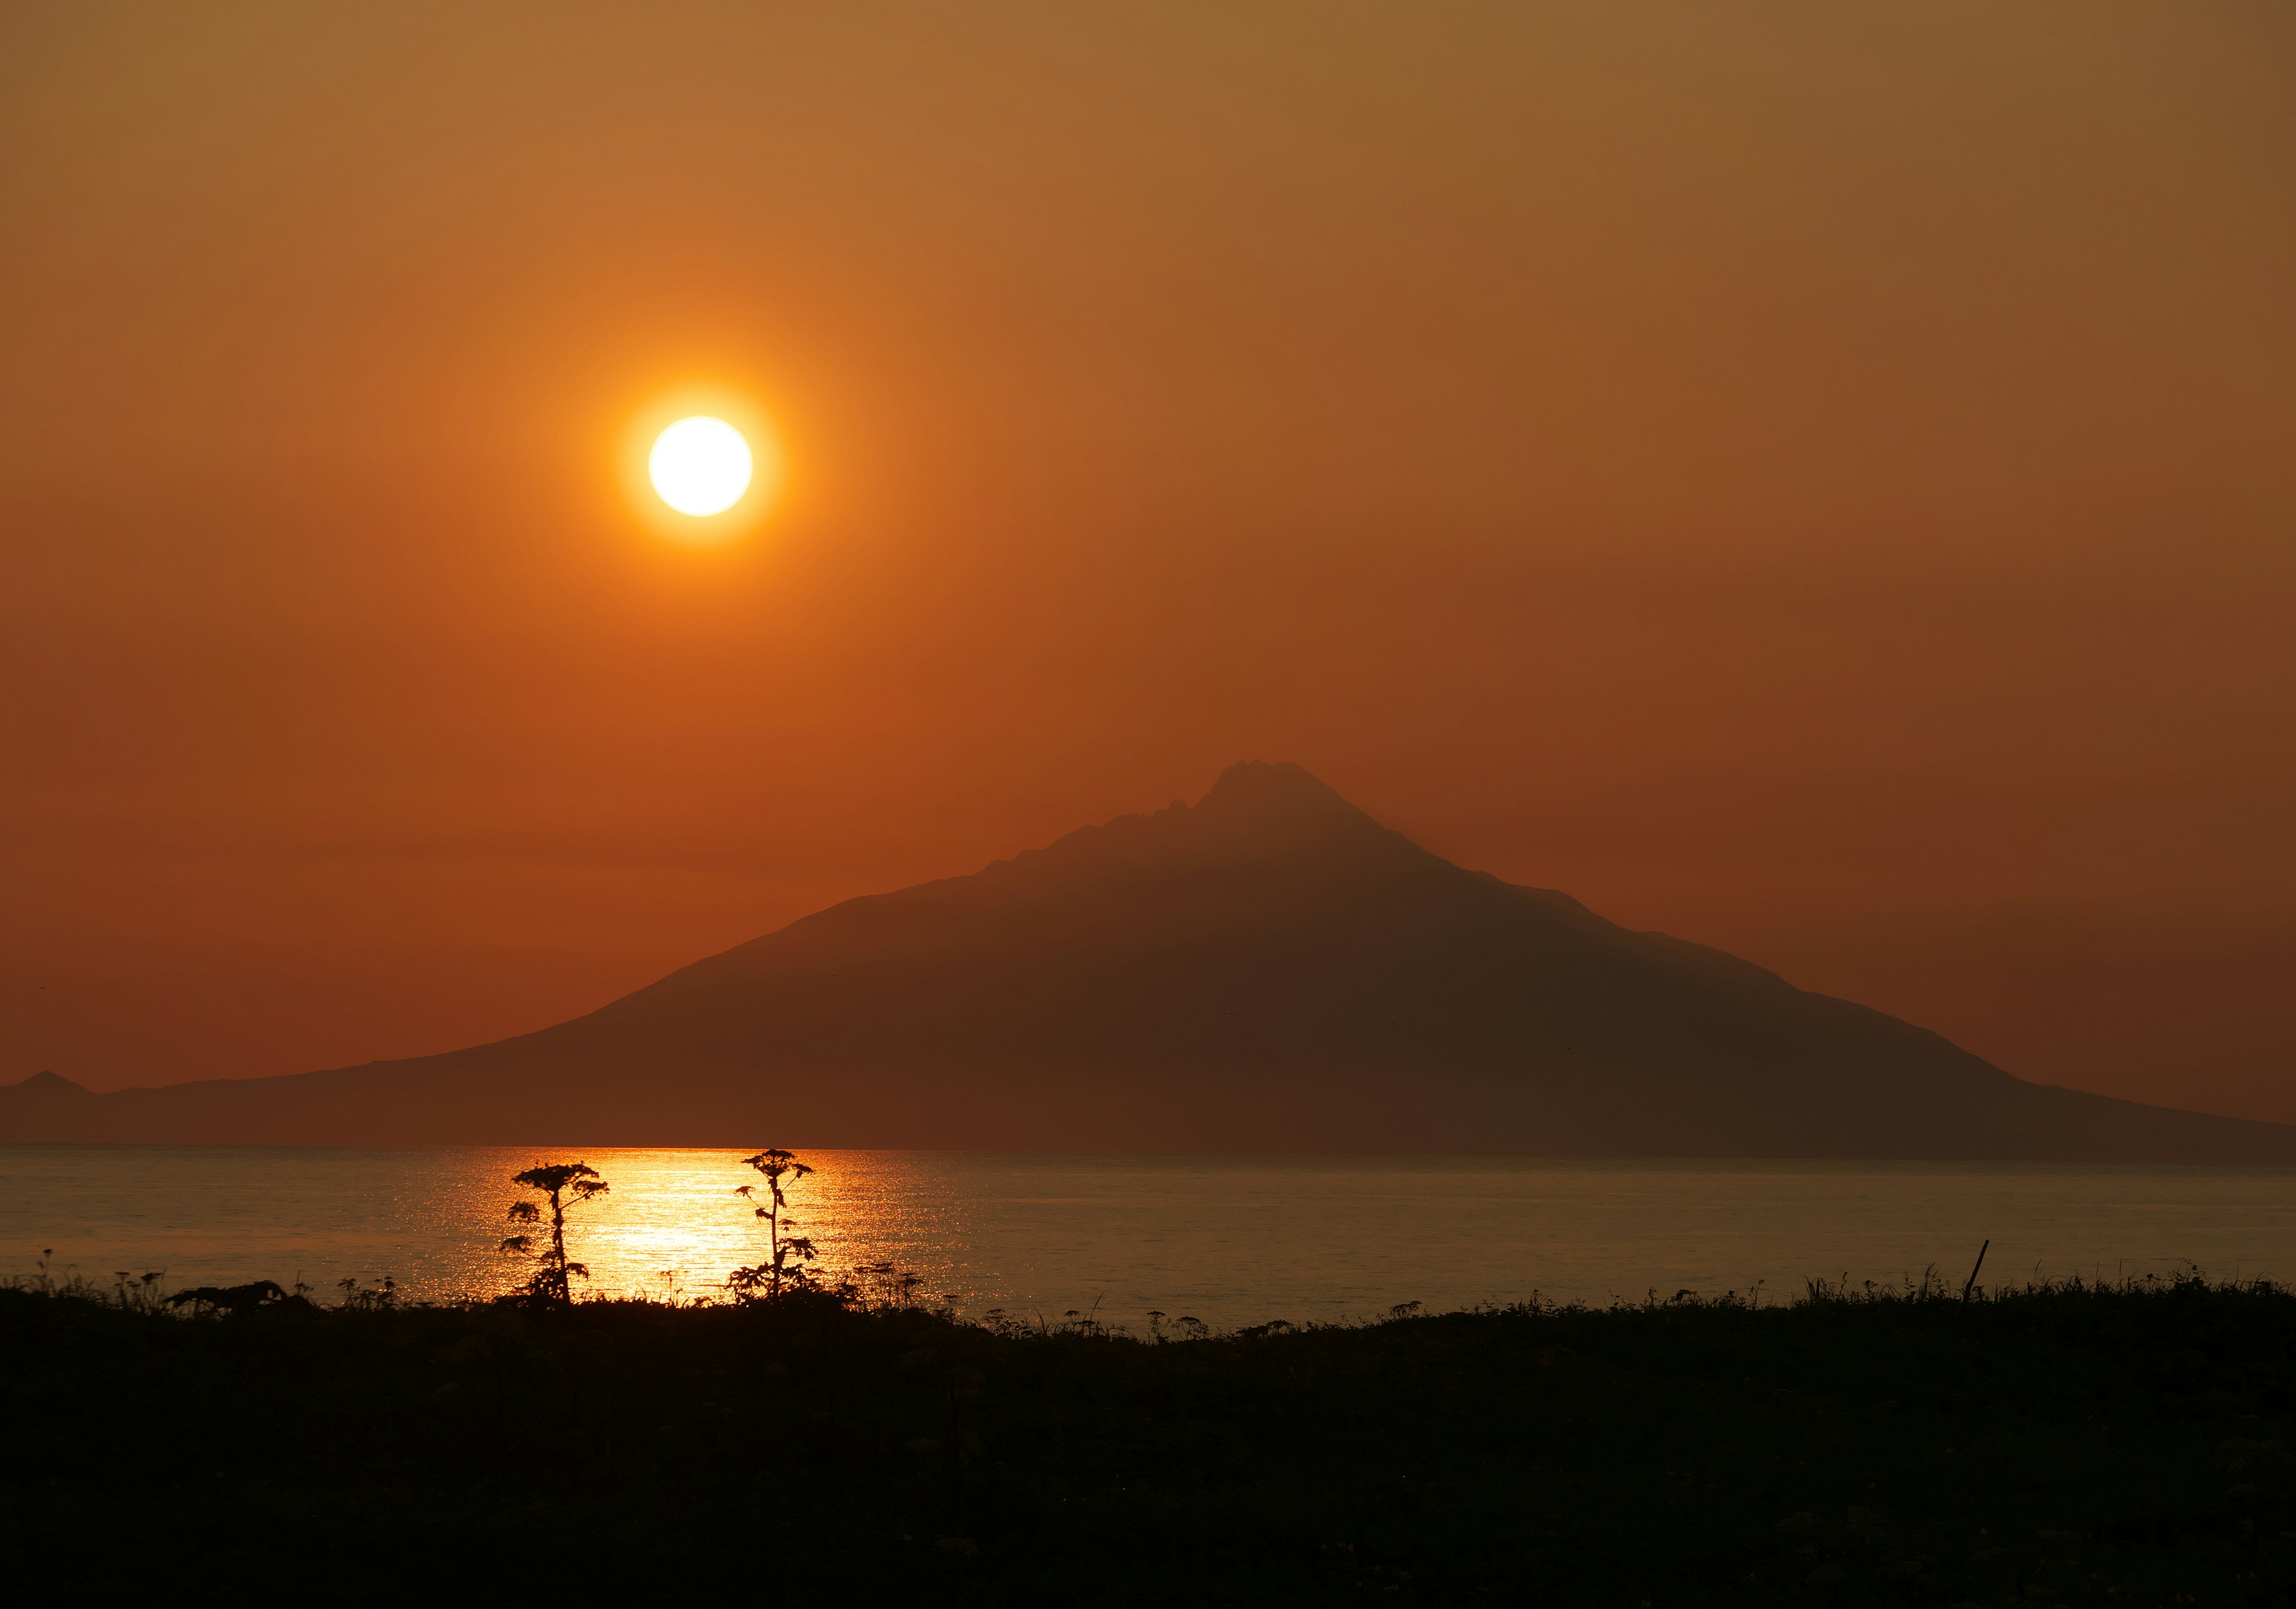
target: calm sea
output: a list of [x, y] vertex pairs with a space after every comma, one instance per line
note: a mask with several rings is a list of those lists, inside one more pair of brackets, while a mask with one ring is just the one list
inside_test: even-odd
[[[1151, 1309], [1225, 1326], [1371, 1317], [1409, 1300], [1442, 1309], [1544, 1295], [1590, 1302], [1762, 1287], [1765, 1301], [1797, 1294], [1809, 1277], [1897, 1281], [1933, 1265], [1957, 1285], [1988, 1237], [1984, 1282], [2174, 1272], [2194, 1264], [2211, 1275], [2296, 1279], [2296, 1169], [1406, 1159], [1128, 1158], [824, 1151], [795, 1193], [796, 1213], [832, 1268], [892, 1260], [975, 1316], [992, 1309], [1056, 1320], [1073, 1309], [1136, 1328]], [[29, 1272], [42, 1248], [93, 1277], [164, 1268], [168, 1285], [299, 1277], [331, 1297], [337, 1280], [390, 1276], [419, 1295], [447, 1296], [501, 1291], [514, 1271], [496, 1252], [513, 1172], [556, 1155], [477, 1146], [431, 1150], [0, 1145], [0, 1277]], [[586, 1153], [612, 1193], [578, 1211], [572, 1245], [604, 1293], [708, 1295], [734, 1267], [763, 1255], [735, 1186], [754, 1179], [731, 1150], [609, 1150]]]

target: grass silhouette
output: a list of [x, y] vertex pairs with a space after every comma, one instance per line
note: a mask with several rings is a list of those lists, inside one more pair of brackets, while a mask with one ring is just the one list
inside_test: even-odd
[[724, 1560], [770, 1544], [778, 1584], [870, 1602], [999, 1604], [1720, 1604], [2286, 1603], [2296, 1588], [2296, 1498], [2284, 1450], [2296, 1435], [2296, 1297], [2272, 1285], [2185, 1279], [1962, 1293], [1933, 1277], [1888, 1289], [1821, 1282], [1790, 1303], [1685, 1298], [1603, 1310], [1540, 1304], [1329, 1327], [1164, 1326], [1134, 1337], [1084, 1314], [1058, 1324], [964, 1323], [889, 1271], [873, 1293], [791, 1290], [763, 1302], [315, 1306], [303, 1297], [195, 1305], [200, 1321], [69, 1280], [0, 1291], [0, 1358], [12, 1456], [0, 1465], [0, 1569], [20, 1591], [101, 1598], [138, 1590], [195, 1561], [204, 1580], [312, 1577], [338, 1602], [520, 1590], [537, 1533], [576, 1539], [584, 1586], [704, 1595]]

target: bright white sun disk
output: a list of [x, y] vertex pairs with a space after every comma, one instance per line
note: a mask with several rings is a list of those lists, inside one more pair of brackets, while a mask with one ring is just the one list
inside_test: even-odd
[[663, 431], [653, 445], [649, 460], [649, 475], [656, 491], [671, 508], [689, 516], [704, 517], [724, 512], [741, 499], [750, 485], [754, 464], [748, 443], [735, 428], [718, 418], [699, 415], [680, 420]]

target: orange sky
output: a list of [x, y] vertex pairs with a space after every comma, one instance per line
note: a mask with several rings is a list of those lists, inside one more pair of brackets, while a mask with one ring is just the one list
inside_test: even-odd
[[[1435, 850], [1915, 1018], [2030, 1078], [2296, 1121], [2296, 12], [2284, 5], [1351, 4], [542, 5], [12, 7], [0, 33], [0, 1080], [47, 1067], [96, 1086], [291, 1071], [455, 1047], [556, 1021], [834, 899], [974, 868], [1084, 822], [1196, 793], [1232, 759], [1294, 759]], [[665, 546], [622, 497], [615, 447], [652, 398], [695, 382], [734, 389], [778, 419], [791, 480], [774, 520], [721, 553]]]

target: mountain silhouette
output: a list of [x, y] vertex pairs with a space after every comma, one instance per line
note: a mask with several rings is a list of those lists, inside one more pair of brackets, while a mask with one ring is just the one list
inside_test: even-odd
[[1087, 828], [972, 874], [847, 901], [680, 971], [587, 1015], [528, 1035], [455, 1053], [294, 1076], [94, 1094], [49, 1073], [0, 1090], [0, 1138], [362, 1144], [789, 1145], [825, 1147], [2200, 1161], [2296, 1161], [2296, 1128], [2188, 1113], [2022, 1082], [1935, 1034], [1857, 1005], [1808, 992], [1725, 952], [1609, 923], [1565, 895], [1459, 868], [1382, 826], [1296, 765], [1233, 766], [1200, 801]]

